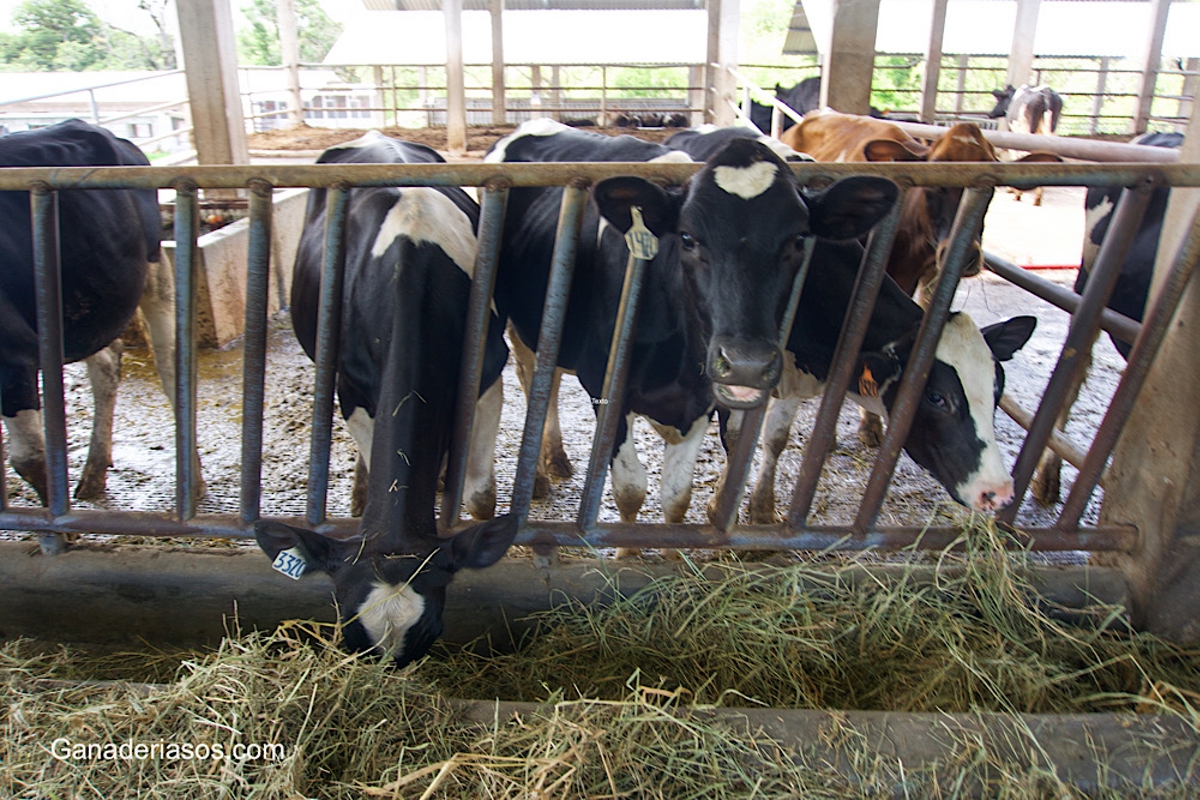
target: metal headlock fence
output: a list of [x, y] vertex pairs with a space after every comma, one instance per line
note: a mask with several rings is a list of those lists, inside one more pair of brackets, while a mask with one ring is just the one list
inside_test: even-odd
[[[551, 164], [296, 165], [169, 168], [19, 168], [0, 170], [0, 190], [29, 190], [33, 217], [40, 344], [47, 446], [48, 508], [17, 507], [0, 498], [0, 528], [55, 534], [78, 532], [164, 536], [249, 537], [260, 514], [268, 282], [274, 188], [317, 187], [329, 189], [306, 516], [277, 518], [336, 536], [354, 534], [358, 521], [326, 514], [347, 201], [353, 186], [480, 186], [479, 249], [469, 310], [459, 398], [441, 517], [443, 528], [458, 526], [466, 447], [482, 370], [481, 356], [509, 188], [532, 186], [565, 186], [533, 380], [509, 508], [524, 519], [516, 543], [543, 548], [558, 546], [783, 549], [943, 548], [961, 534], [953, 527], [878, 526], [877, 520], [967, 259], [968, 243], [998, 186], [1127, 186], [1083, 296], [1046, 283], [994, 258], [987, 260], [991, 270], [1073, 314], [1066, 341], [1040, 405], [1024, 422], [1028, 432], [1013, 470], [1017, 501], [998, 516], [1011, 524], [1083, 353], [1101, 328], [1137, 338], [1121, 381], [1092, 443], [1075, 447], [1080, 472], [1057, 520], [1050, 526], [1023, 529], [1033, 550], [1129, 551], [1137, 533], [1131, 526], [1084, 527], [1079, 523], [1200, 254], [1200, 216], [1196, 217], [1167, 277], [1140, 325], [1104, 308], [1153, 187], [1200, 186], [1200, 164], [798, 164], [793, 167], [801, 183], [818, 185], [847, 175], [870, 174], [891, 178], [902, 187], [966, 186], [943, 271], [903, 377], [885, 437], [850, 525], [811, 525], [809, 516], [822, 467], [833, 446], [835, 427], [897, 227], [899, 205], [871, 234], [822, 400], [783, 522], [772, 525], [742, 524], [738, 515], [763, 412], [749, 412], [732, 451], [709, 524], [626, 524], [597, 521], [619, 408], [601, 400], [585, 488], [574, 520], [529, 520], [535, 472], [573, 268], [573, 256], [590, 185], [609, 176], [635, 174], [666, 183], [681, 184], [698, 164], [561, 163]], [[57, 253], [57, 191], [88, 188], [174, 188], [176, 192], [176, 491], [174, 513], [71, 509], [68, 488]], [[194, 344], [199, 189], [248, 189], [250, 197], [243, 378], [240, 504], [238, 514], [197, 514], [195, 495], [197, 348]], [[620, 396], [644, 262], [631, 257], [605, 383], [605, 399]], [[795, 304], [806, 269], [801, 270], [791, 300]]]

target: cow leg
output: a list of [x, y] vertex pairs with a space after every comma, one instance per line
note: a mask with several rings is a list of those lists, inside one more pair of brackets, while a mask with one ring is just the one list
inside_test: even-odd
[[476, 521], [494, 518], [496, 498], [496, 485], [494, 468], [495, 458], [495, 444], [498, 433], [503, 403], [503, 380], [497, 380], [480, 397], [476, 405], [476, 411], [467, 453], [466, 472], [463, 494], [468, 512]]
[[112, 445], [113, 423], [117, 393], [120, 380], [121, 356], [123, 346], [119, 338], [107, 347], [88, 357], [85, 361], [94, 404], [91, 436], [87, 459], [75, 491], [76, 499], [96, 499], [105, 493], [107, 471], [112, 465]]
[[[558, 414], [558, 395], [563, 371], [556, 369], [552, 382], [547, 415], [543, 430], [543, 437], [535, 475], [534, 498], [546, 497], [549, 493], [551, 477], [568, 479], [573, 473], [573, 468], [562, 444], [562, 436]], [[524, 345], [516, 331], [509, 326], [509, 339], [517, 376], [524, 393], [528, 399], [534, 371], [535, 353]]]
[[[637, 521], [637, 515], [645, 500], [647, 489], [647, 473], [637, 454], [632, 428], [634, 415], [630, 413], [619, 427], [616, 438], [620, 443], [610, 464], [611, 490], [623, 523], [633, 523]], [[624, 558], [640, 554], [639, 548], [617, 548], [616, 558]]]
[[749, 516], [751, 524], [773, 524], [777, 522], [775, 488], [777, 463], [789, 440], [792, 423], [801, 399], [793, 394], [783, 398], [770, 398], [762, 435], [763, 453], [762, 462], [749, 503]]
[[13, 417], [3, 417], [7, 433], [7, 446], [9, 458], [14, 471], [34, 488], [43, 507], [48, 504], [48, 493], [42, 415], [40, 409], [28, 409], [17, 412]]
[[858, 433], [859, 440], [865, 445], [871, 447], [879, 447], [884, 439], [884, 430], [882, 418], [875, 413], [860, 409], [860, 425]]
[[[139, 303], [155, 358], [155, 365], [164, 391], [173, 409], [175, 405], [175, 348], [174, 287], [173, 276], [165, 260], [149, 265], [146, 280]], [[193, 461], [193, 472], [196, 477], [193, 497], [197, 500], [207, 494], [198, 454]]]
[[368, 491], [369, 477], [368, 467], [360, 451], [356, 457], [355, 469], [350, 497], [350, 516], [355, 517], [361, 517], [366, 504]]
[[[663, 467], [661, 472], [660, 499], [666, 524], [683, 523], [692, 498], [696, 461], [708, 429], [709, 416], [706, 415], [694, 421], [686, 434], [680, 438], [678, 430], [672, 427], [664, 428], [651, 421], [652, 426], [665, 438]], [[663, 553], [669, 560], [682, 560], [683, 555], [679, 550], [667, 549]]]

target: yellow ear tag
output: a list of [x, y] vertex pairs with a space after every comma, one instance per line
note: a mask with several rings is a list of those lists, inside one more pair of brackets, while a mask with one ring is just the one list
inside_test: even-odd
[[869, 367], [864, 365], [863, 370], [859, 379], [859, 395], [863, 397], [867, 397], [878, 398], [878, 386]]
[[658, 241], [654, 234], [646, 227], [643, 220], [641, 208], [637, 206], [631, 206], [631, 211], [633, 223], [629, 230], [625, 235], [625, 240], [631, 253], [635, 258], [645, 261], [653, 260], [658, 251]]

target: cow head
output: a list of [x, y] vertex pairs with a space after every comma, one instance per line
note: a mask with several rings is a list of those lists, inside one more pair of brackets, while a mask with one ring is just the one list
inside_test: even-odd
[[[1037, 320], [1023, 315], [980, 330], [964, 312], [950, 316], [937, 347], [936, 356], [904, 448], [913, 460], [933, 474], [957, 502], [978, 511], [996, 511], [1010, 504], [1014, 498], [1013, 483], [996, 445], [993, 418], [1004, 387], [1004, 370], [1001, 363], [1008, 360], [1029, 340]], [[915, 336], [915, 329], [911, 336], [878, 352], [863, 354], [860, 369], [860, 395], [879, 397], [885, 408], [892, 408], [903, 366], [907, 364]]]
[[844, 240], [863, 235], [893, 206], [899, 190], [887, 179], [863, 176], [844, 179], [819, 192], [802, 192], [791, 168], [767, 147], [751, 139], [733, 139], [681, 188], [664, 189], [640, 177], [610, 178], [597, 184], [593, 195], [603, 217], [624, 232], [632, 226], [632, 207], [639, 206], [647, 226], [660, 238], [670, 238], [669, 252], [677, 252], [690, 305], [707, 350], [705, 372], [713, 383], [716, 400], [729, 408], [749, 408], [763, 404], [782, 373], [779, 329], [808, 237]]
[[430, 541], [402, 551], [359, 538], [338, 541], [312, 531], [264, 520], [254, 526], [258, 544], [276, 565], [294, 564], [293, 577], [312, 572], [325, 572], [333, 578], [345, 645], [355, 652], [367, 652], [392, 658], [399, 667], [423, 656], [442, 632], [446, 588], [460, 568], [487, 568], [498, 561], [511, 544], [517, 530], [517, 518], [509, 514], [467, 529], [447, 539]]

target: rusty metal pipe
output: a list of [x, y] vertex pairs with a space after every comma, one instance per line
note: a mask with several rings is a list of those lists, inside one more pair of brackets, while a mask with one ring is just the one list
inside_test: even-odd
[[1149, 307], [1143, 325], [1143, 335], [1136, 340], [1130, 353], [1128, 363], [1077, 477], [1068, 496], [1056, 525], [1061, 530], [1075, 529], [1100, 478], [1143, 385], [1184, 292], [1200, 259], [1200, 209], [1193, 214], [1190, 230], [1164, 282]]
[[199, 253], [197, 244], [198, 228], [197, 187], [187, 183], [177, 186], [174, 232], [176, 244], [174, 271], [176, 292], [175, 315], [175, 368], [176, 384], [174, 388], [176, 464], [176, 510], [180, 520], [185, 521], [196, 515], [195, 466], [198, 462], [196, 424], [197, 348], [194, 335], [197, 291], [196, 276]]
[[329, 473], [334, 390], [337, 376], [337, 359], [340, 341], [345, 262], [345, 239], [350, 190], [344, 186], [330, 191], [326, 199], [325, 235], [318, 315], [315, 362], [316, 367], [313, 403], [313, 427], [311, 437], [306, 519], [309, 526], [317, 526], [325, 519]]
[[898, 227], [900, 212], [905, 198], [901, 195], [888, 215], [871, 231], [857, 281], [849, 302], [827, 379], [824, 393], [793, 490], [788, 515], [789, 524], [794, 529], [801, 529], [806, 523], [826, 458], [836, 443], [836, 426], [841, 407], [854, 375], [856, 362], [870, 322], [870, 317], [885, 279], [887, 261]]
[[267, 329], [269, 280], [273, 214], [272, 187], [257, 182], [252, 188], [249, 203], [249, 230], [243, 346], [243, 391], [240, 499], [239, 503], [242, 520], [248, 523], [257, 519], [260, 514]]
[[1100, 311], [1107, 303], [1152, 195], [1152, 187], [1144, 186], [1137, 190], [1123, 190], [1116, 206], [1108, 232], [1097, 256], [1078, 309], [1072, 317], [1066, 340], [1013, 469], [1014, 499], [1010, 506], [997, 513], [996, 520], [1006, 524], [1012, 524], [1070, 389], [1080, 382], [1082, 370], [1086, 362], [1083, 355], [1092, 345], [1096, 336]]
[[885, 438], [868, 481], [854, 525], [855, 530], [865, 535], [877, 518], [903, 445], [907, 438], [936, 355], [936, 350], [959, 281], [968, 261], [970, 245], [993, 195], [992, 187], [972, 187], [965, 190], [956, 215], [939, 280], [929, 307], [918, 331], [918, 335], [898, 389], [896, 399], [890, 413]]

